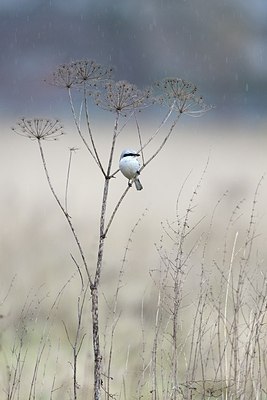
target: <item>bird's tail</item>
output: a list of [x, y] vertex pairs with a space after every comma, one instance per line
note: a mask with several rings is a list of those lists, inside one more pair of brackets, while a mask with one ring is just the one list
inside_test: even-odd
[[134, 182], [137, 190], [142, 190], [143, 188], [143, 187], [139, 179], [137, 178], [135, 178]]

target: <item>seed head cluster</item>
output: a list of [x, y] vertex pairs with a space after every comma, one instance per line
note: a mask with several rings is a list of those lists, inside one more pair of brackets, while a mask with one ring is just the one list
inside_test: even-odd
[[140, 90], [136, 86], [125, 81], [115, 81], [111, 79], [112, 73], [112, 68], [106, 67], [91, 60], [80, 60], [60, 65], [47, 81], [56, 86], [68, 89], [74, 88], [79, 89], [86, 89], [85, 95], [92, 95], [97, 106], [109, 111], [118, 113], [125, 116], [130, 112], [146, 107], [150, 103], [157, 102], [170, 108], [171, 107], [179, 112], [193, 116], [199, 116], [212, 108], [204, 103], [202, 96], [198, 96], [198, 91], [196, 86], [190, 82], [179, 78], [166, 78], [161, 81], [156, 83], [157, 92], [156, 97], [152, 99], [150, 90]]
[[56, 86], [61, 87], [68, 89], [74, 87], [78, 88], [82, 86], [94, 86], [98, 81], [102, 81], [111, 78], [112, 69], [98, 64], [94, 61], [90, 60], [79, 60], [70, 63], [58, 66], [56, 70], [48, 80], [48, 82]]
[[148, 105], [148, 101], [150, 97], [150, 90], [142, 90], [138, 89], [135, 85], [131, 84], [126, 81], [115, 81], [111, 80], [104, 84], [103, 89], [95, 94], [95, 104], [104, 109], [109, 111], [118, 113], [125, 116], [130, 112], [136, 110], [140, 110]]
[[[202, 97], [198, 95], [196, 86], [189, 82], [178, 78], [166, 78], [156, 84], [157, 91], [156, 96], [152, 94], [150, 89], [140, 90], [135, 85], [125, 81], [115, 81], [111, 79], [112, 69], [101, 65], [91, 60], [78, 60], [67, 64], [59, 65], [48, 81], [52, 84], [66, 89], [77, 88], [84, 88], [83, 92], [84, 96], [92, 96], [96, 105], [105, 110], [124, 116], [140, 110], [155, 102], [165, 105], [181, 114], [188, 114], [194, 116], [199, 116], [212, 107], [205, 105]], [[33, 119], [22, 118], [12, 130], [18, 134], [33, 140], [55, 140], [63, 134], [63, 128], [58, 119], [31, 118]]]
[[179, 78], [166, 78], [156, 84], [156, 88], [160, 90], [160, 93], [157, 99], [160, 104], [163, 104], [169, 107], [173, 107], [181, 113], [188, 114], [194, 116], [198, 116], [211, 109], [211, 106], [206, 105], [204, 102], [203, 97], [198, 95], [198, 91], [196, 86], [190, 82], [184, 80]]
[[57, 140], [60, 136], [64, 134], [62, 125], [60, 123], [57, 119], [53, 120], [49, 119], [39, 118], [27, 119], [23, 118], [17, 122], [16, 127], [12, 128], [14, 132], [20, 135], [28, 138], [32, 140]]

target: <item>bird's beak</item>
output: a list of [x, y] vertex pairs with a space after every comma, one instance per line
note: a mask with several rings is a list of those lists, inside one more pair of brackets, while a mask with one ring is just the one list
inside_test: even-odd
[[140, 156], [140, 154], [136, 154], [136, 156]]

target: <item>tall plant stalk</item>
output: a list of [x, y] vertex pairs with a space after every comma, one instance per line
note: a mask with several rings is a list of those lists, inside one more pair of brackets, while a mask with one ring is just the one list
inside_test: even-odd
[[[99, 288], [103, 269], [104, 251], [105, 242], [107, 235], [124, 199], [129, 192], [130, 186], [126, 186], [107, 220], [107, 212], [109, 201], [109, 190], [112, 179], [118, 171], [113, 167], [115, 150], [118, 138], [129, 121], [131, 117], [135, 117], [138, 134], [138, 144], [140, 148], [142, 163], [140, 167], [140, 173], [153, 161], [163, 149], [174, 131], [180, 117], [184, 114], [196, 116], [209, 109], [203, 102], [202, 98], [196, 95], [197, 88], [190, 83], [178, 78], [165, 79], [157, 85], [158, 93], [152, 96], [151, 90], [139, 90], [136, 86], [124, 81], [114, 81], [110, 79], [111, 69], [102, 66], [92, 61], [82, 60], [59, 66], [50, 79], [51, 84], [67, 89], [71, 112], [77, 132], [89, 155], [97, 166], [103, 179], [103, 191], [99, 214], [99, 233], [96, 266], [90, 265], [86, 259], [84, 251], [67, 208], [68, 187], [69, 179], [67, 181], [65, 193], [65, 203], [63, 204], [53, 185], [49, 174], [42, 144], [43, 140], [54, 140], [63, 134], [62, 127], [57, 120], [53, 121], [46, 119], [23, 119], [19, 121], [14, 131], [33, 140], [37, 140], [43, 166], [48, 184], [54, 198], [65, 218], [71, 231], [82, 261], [82, 270], [76, 260], [75, 263], [80, 275], [83, 288], [89, 285], [90, 291], [92, 330], [92, 339], [94, 359], [94, 400], [100, 400], [102, 388], [102, 359], [100, 336], [100, 323]], [[100, 151], [97, 147], [89, 118], [89, 97], [93, 98], [96, 105], [107, 111], [112, 112], [115, 116], [108, 160], [106, 169]], [[136, 115], [136, 111], [143, 109], [155, 102], [168, 107], [168, 111], [159, 126], [149, 138], [143, 139]], [[145, 158], [144, 149], [149, 152], [149, 144], [161, 134], [160, 145]], [[77, 367], [77, 358], [81, 347], [76, 345], [74, 353], [75, 368]], [[82, 307], [79, 316], [77, 331], [79, 335], [84, 307]], [[79, 104], [76, 104], [76, 97], [71, 93], [78, 89]], [[120, 120], [124, 117], [128, 117], [125, 123], [119, 126]], [[87, 132], [83, 133], [82, 122], [85, 122]], [[164, 128], [170, 120], [170, 125], [164, 133]], [[68, 168], [67, 178], [71, 173]], [[86, 276], [86, 283], [82, 274]], [[75, 382], [77, 378], [75, 369]], [[79, 343], [75, 338], [74, 343]], [[76, 391], [73, 396], [77, 397]]]

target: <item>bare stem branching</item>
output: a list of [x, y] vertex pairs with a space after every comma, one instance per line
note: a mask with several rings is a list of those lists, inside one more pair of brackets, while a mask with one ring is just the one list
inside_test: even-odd
[[[37, 141], [44, 171], [49, 188], [71, 231], [81, 259], [81, 264], [71, 255], [81, 281], [81, 291], [77, 298], [77, 323], [74, 337], [64, 321], [65, 332], [73, 354], [73, 397], [78, 400], [78, 357], [86, 334], [83, 325], [86, 301], [90, 301], [91, 309], [94, 381], [93, 386], [93, 400], [100, 400], [102, 390], [108, 398], [113, 398], [110, 388], [114, 337], [120, 314], [117, 313], [118, 296], [124, 267], [121, 268], [113, 305], [111, 337], [107, 366], [103, 367], [103, 357], [100, 339], [100, 318], [99, 291], [103, 267], [105, 241], [114, 220], [129, 191], [129, 186], [124, 190], [107, 219], [111, 183], [118, 171], [112, 173], [117, 142], [129, 121], [134, 115], [142, 161], [141, 172], [158, 156], [165, 146], [182, 115], [198, 116], [210, 109], [197, 93], [197, 89], [193, 84], [177, 78], [167, 78], [156, 84], [158, 94], [153, 94], [151, 89], [139, 89], [134, 85], [125, 81], [115, 81], [111, 79], [112, 69], [90, 60], [80, 60], [59, 66], [48, 80], [49, 84], [66, 89], [73, 121], [77, 132], [90, 157], [100, 170], [103, 181], [103, 191], [99, 214], [99, 233], [95, 267], [89, 268], [84, 249], [77, 234], [69, 212], [68, 202], [69, 196], [69, 182], [74, 148], [70, 149], [64, 198], [63, 202], [52, 184], [42, 144], [43, 140], [55, 140], [63, 134], [63, 129], [58, 120], [40, 119], [21, 119], [13, 130], [20, 135]], [[182, 229], [173, 229], [168, 238], [174, 237], [175, 251], [174, 260], [164, 258], [165, 268], [159, 288], [155, 323], [156, 327], [154, 338], [151, 364], [152, 384], [152, 400], [160, 399], [160, 388], [164, 373], [161, 368], [161, 379], [158, 375], [158, 362], [163, 359], [164, 344], [159, 345], [161, 330], [167, 320], [167, 325], [163, 331], [163, 338], [169, 337], [173, 352], [165, 361], [171, 364], [171, 374], [168, 378], [168, 390], [173, 400], [178, 400], [181, 393], [178, 358], [180, 353], [180, 331], [179, 322], [181, 306], [183, 299], [182, 290], [188, 273], [187, 265], [202, 240], [197, 240], [186, 256], [184, 252], [185, 239], [199, 227], [202, 218], [192, 228], [188, 229], [189, 214], [193, 209], [193, 200], [198, 190], [198, 186], [193, 195], [188, 208], [183, 218]], [[111, 112], [115, 115], [107, 165], [103, 161], [91, 124], [90, 97], [101, 109]], [[201, 314], [201, 318], [195, 317], [197, 343], [194, 354], [190, 358], [191, 378], [195, 377], [197, 365], [200, 359], [202, 369], [202, 379], [205, 380], [205, 356], [201, 340], [209, 329], [210, 316], [205, 320], [207, 292], [205, 277], [203, 272], [201, 280], [201, 300], [196, 308]], [[146, 139], [142, 132], [137, 117], [137, 112], [144, 110], [156, 101], [168, 107], [168, 111], [156, 130]], [[38, 370], [45, 346], [41, 344], [36, 361], [36, 372], [33, 376], [29, 397], [35, 398], [36, 394]], [[143, 336], [143, 365], [142, 388], [145, 380], [145, 372], [150, 364], [145, 362], [144, 334]], [[150, 143], [162, 136], [155, 150], [147, 157], [144, 150], [148, 152]], [[128, 351], [125, 373], [123, 379], [124, 397], [128, 396], [128, 391], [125, 385], [130, 351]], [[106, 370], [107, 382], [104, 388], [102, 376]], [[253, 338], [258, 338], [253, 342], [258, 343], [259, 335], [255, 333]], [[14, 377], [13, 386], [17, 384], [17, 378]], [[171, 117], [170, 126], [164, 131]], [[120, 122], [126, 116], [126, 122]], [[54, 390], [53, 382], [51, 397]], [[18, 365], [16, 371], [20, 373]], [[168, 293], [171, 286], [172, 292]], [[164, 317], [167, 311], [168, 317]], [[19, 357], [23, 352], [19, 351]]]

